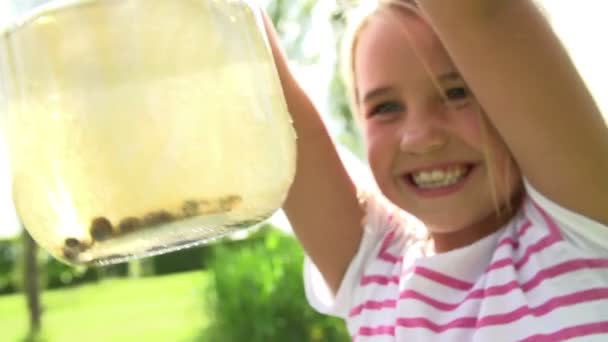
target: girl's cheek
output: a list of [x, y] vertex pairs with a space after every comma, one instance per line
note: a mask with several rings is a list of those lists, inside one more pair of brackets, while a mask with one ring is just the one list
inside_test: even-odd
[[377, 128], [376, 130], [371, 124], [368, 124], [365, 129], [365, 139], [367, 146], [368, 144], [368, 149], [372, 149], [375, 145], [381, 144], [381, 137], [380, 133]]
[[483, 121], [482, 117], [479, 113], [474, 110], [467, 111], [469, 112], [462, 113], [460, 122], [461, 132], [463, 132], [464, 138], [468, 141], [471, 146], [475, 146], [480, 147], [484, 142], [484, 130], [487, 134], [487, 139], [493, 139], [494, 132], [493, 132], [492, 128], [486, 125], [481, 121]]

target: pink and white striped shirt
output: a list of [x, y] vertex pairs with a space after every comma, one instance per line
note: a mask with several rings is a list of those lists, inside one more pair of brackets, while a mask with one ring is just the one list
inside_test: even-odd
[[313, 264], [307, 258], [305, 270], [306, 293], [309, 301], [318, 311], [344, 318], [354, 341], [552, 341], [608, 341], [608, 227], [561, 207], [544, 197], [526, 184], [528, 194], [518, 214], [502, 229], [466, 247], [441, 254], [426, 256], [419, 233], [412, 229], [408, 219], [382, 205], [376, 200], [368, 201], [366, 230], [358, 252], [351, 264], [334, 299]]

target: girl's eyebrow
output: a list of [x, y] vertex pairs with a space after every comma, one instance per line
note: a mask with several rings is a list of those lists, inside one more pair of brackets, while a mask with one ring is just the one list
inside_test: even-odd
[[379, 86], [381, 87], [374, 88], [366, 93], [364, 97], [363, 98], [363, 103], [368, 102], [372, 100], [377, 97], [379, 97], [389, 92], [394, 88], [390, 86]]
[[440, 74], [437, 78], [437, 80], [441, 82], [452, 81], [457, 81], [462, 80], [462, 77], [459, 72], [455, 71], [450, 71], [443, 74]]
[[[374, 88], [366, 93], [363, 97], [363, 103], [369, 102], [375, 98], [382, 96], [390, 92], [394, 89], [392, 86], [379, 86], [381, 87]], [[441, 74], [437, 77], [437, 81], [441, 82], [454, 81], [458, 81], [462, 80], [460, 73], [456, 71], [448, 71], [448, 72]]]

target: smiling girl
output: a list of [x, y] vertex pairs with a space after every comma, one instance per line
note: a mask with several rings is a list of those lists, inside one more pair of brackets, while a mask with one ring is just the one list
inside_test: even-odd
[[344, 318], [355, 341], [516, 341], [605, 340], [608, 334], [608, 131], [596, 105], [552, 29], [532, 0], [429, 0], [417, 1], [398, 0], [381, 2], [355, 26], [347, 51], [347, 76], [353, 108], [364, 137], [369, 165], [383, 196], [374, 195], [357, 188], [344, 170], [319, 115], [289, 70], [270, 23], [266, 21], [281, 80], [298, 135], [298, 168], [296, 178], [284, 208], [308, 256], [305, 278], [309, 300], [319, 311]]

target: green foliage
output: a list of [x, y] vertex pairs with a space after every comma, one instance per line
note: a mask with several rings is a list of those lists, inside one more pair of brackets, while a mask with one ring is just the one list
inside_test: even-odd
[[77, 267], [68, 265], [54, 258], [43, 250], [39, 250], [41, 262], [39, 262], [40, 272], [41, 272], [42, 288], [50, 289], [79, 284], [91, 281], [95, 281], [99, 279], [100, 275], [95, 268]]
[[316, 62], [319, 56], [314, 53], [311, 53], [305, 49], [303, 43], [306, 38], [312, 23], [312, 18], [311, 13], [317, 4], [318, 0], [303, 0], [299, 1], [287, 0], [274, 0], [267, 3], [266, 10], [269, 16], [273, 22], [284, 46], [287, 56], [291, 59], [295, 59], [303, 63], [308, 64]]
[[15, 291], [15, 267], [19, 253], [17, 242], [14, 240], [0, 240], [0, 294], [10, 293]]
[[[343, 129], [338, 138], [340, 143], [360, 158], [364, 159], [364, 149], [358, 126], [354, 116], [357, 113], [352, 113], [348, 101], [346, 94], [347, 90], [343, 80], [338, 72], [335, 72], [331, 81], [329, 88], [331, 94], [329, 107], [333, 116], [343, 125]], [[340, 66], [340, 62], [336, 62], [337, 70]]]
[[267, 226], [248, 239], [228, 245], [218, 245], [215, 249], [215, 255], [210, 265], [210, 269], [214, 275], [214, 281], [208, 291], [215, 291], [216, 296], [210, 296], [205, 310], [211, 319], [210, 326], [203, 332], [201, 340], [215, 342], [227, 342], [246, 341], [250, 342], [287, 341], [293, 342], [336, 341], [347, 341], [349, 338], [342, 320], [320, 315], [311, 308], [305, 299], [302, 276], [303, 268], [303, 253], [294, 238]]
[[[338, 49], [338, 58], [335, 62], [334, 73], [330, 82], [329, 87], [330, 96], [328, 105], [332, 116], [342, 124], [343, 129], [338, 138], [339, 142], [360, 158], [363, 159], [364, 155], [364, 149], [361, 136], [355, 118], [356, 113], [352, 113], [348, 100], [347, 91], [344, 81], [340, 72], [343, 62], [340, 55], [341, 51]], [[344, 8], [340, 8], [332, 13], [331, 20], [333, 32], [337, 47], [342, 45], [347, 24], [347, 16]]]
[[181, 250], [170, 253], [154, 256], [152, 260], [153, 264], [154, 274], [161, 275], [187, 271], [205, 269], [207, 266], [207, 261], [210, 257], [211, 251], [213, 249], [213, 245], [206, 245], [197, 247]]
[[[40, 276], [39, 275], [41, 289], [51, 289], [80, 284], [93, 281], [97, 281], [104, 277], [120, 277], [127, 275], [127, 264], [113, 265], [100, 268], [96, 267], [75, 267], [64, 263], [58, 260], [53, 257], [43, 249], [39, 248], [37, 252], [37, 257]], [[23, 289], [24, 273], [24, 256], [23, 239], [21, 237], [8, 240], [0, 240], [0, 294], [14, 293]]]
[[[0, 241], [0, 294], [7, 294], [22, 290], [23, 286], [24, 268], [24, 256], [23, 241], [21, 237], [8, 240]], [[41, 283], [41, 288], [53, 288], [67, 285], [85, 277], [86, 270], [82, 268], [75, 268], [66, 265], [58, 261], [42, 250], [38, 250], [38, 263], [41, 273], [40, 279]]]

